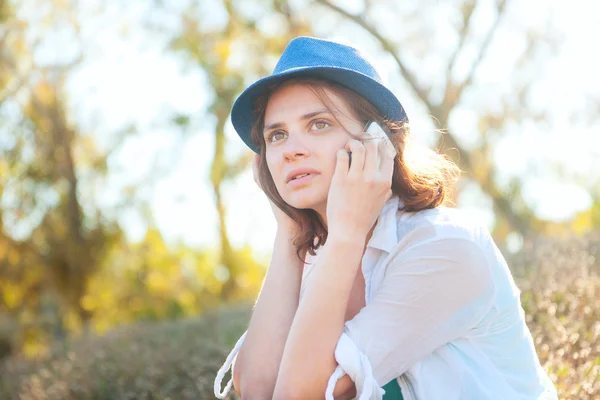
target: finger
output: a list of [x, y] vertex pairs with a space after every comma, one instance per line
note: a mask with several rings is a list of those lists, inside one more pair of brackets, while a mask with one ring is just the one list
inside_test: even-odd
[[344, 177], [348, 174], [348, 170], [349, 156], [346, 150], [344, 149], [339, 149], [336, 154], [337, 156], [336, 165], [334, 173], [334, 176], [338, 175]]
[[346, 143], [345, 150], [351, 152], [352, 152], [352, 163], [347, 174], [354, 175], [358, 174], [362, 172], [364, 168], [365, 158], [365, 154], [366, 150], [363, 144], [359, 141], [355, 139], [351, 139]]
[[362, 143], [364, 144], [366, 151], [365, 160], [364, 171], [368, 171], [374, 173], [378, 170], [379, 148], [378, 143], [382, 140], [368, 140]]

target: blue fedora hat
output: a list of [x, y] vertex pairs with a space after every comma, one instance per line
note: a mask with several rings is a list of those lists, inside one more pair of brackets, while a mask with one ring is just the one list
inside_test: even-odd
[[272, 74], [257, 81], [244, 90], [234, 103], [231, 114], [232, 123], [238, 134], [249, 148], [258, 154], [260, 149], [253, 144], [250, 133], [255, 119], [253, 112], [253, 106], [256, 98], [264, 93], [271, 85], [293, 77], [314, 77], [329, 80], [343, 85], [351, 89], [373, 104], [383, 117], [393, 121], [407, 120], [407, 116], [400, 102], [392, 92], [382, 84], [380, 76], [372, 65], [355, 48], [331, 41], [310, 37], [296, 37], [288, 43]]

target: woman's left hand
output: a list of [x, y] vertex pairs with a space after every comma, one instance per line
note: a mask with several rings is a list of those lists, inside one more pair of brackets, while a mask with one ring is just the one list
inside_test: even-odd
[[[329, 191], [326, 214], [327, 213], [328, 237], [360, 237], [364, 239], [376, 221], [383, 206], [392, 196], [391, 185], [394, 166], [395, 151], [391, 145], [383, 140], [370, 140], [363, 142], [352, 138], [347, 143], [345, 149], [340, 149], [337, 154], [337, 163]], [[349, 160], [348, 151], [352, 152], [352, 160], [350, 168], [348, 168]], [[377, 165], [378, 152], [381, 160], [378, 170]]]

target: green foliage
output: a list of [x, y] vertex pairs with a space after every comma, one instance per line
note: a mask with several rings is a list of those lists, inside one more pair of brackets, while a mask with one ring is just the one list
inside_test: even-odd
[[[206, 310], [214, 308], [221, 303], [221, 292], [227, 279], [218, 263], [218, 253], [214, 251], [201, 251], [181, 245], [172, 249], [168, 247], [157, 229], [151, 228], [141, 242], [130, 245], [124, 242], [116, 243], [108, 252], [100, 273], [91, 280], [87, 293], [83, 300], [83, 306], [95, 316], [92, 322], [94, 331], [103, 332], [118, 324], [141, 320], [150, 321], [188, 317], [198, 315]], [[242, 301], [254, 298], [259, 290], [265, 270], [264, 266], [254, 261], [251, 252], [232, 250], [238, 261], [244, 268], [235, 278], [237, 290], [232, 295], [233, 301]]]
[[[108, 159], [118, 147], [100, 148], [93, 135], [77, 126], [69, 114], [65, 84], [75, 64], [59, 64], [47, 69], [31, 62], [42, 41], [34, 35], [52, 30], [53, 25], [78, 29], [78, 22], [68, 4], [59, 2], [44, 8], [43, 25], [32, 27], [18, 4], [2, 2], [0, 7], [8, 29], [0, 32], [2, 47], [0, 61], [0, 123], [9, 136], [0, 142], [0, 318], [4, 322], [0, 330], [0, 358], [12, 354], [40, 355], [50, 341], [62, 340], [81, 333], [102, 333], [118, 324], [141, 320], [161, 320], [197, 315], [224, 301], [237, 301], [255, 297], [265, 269], [255, 261], [249, 249], [235, 249], [230, 245], [225, 226], [221, 226], [221, 244], [215, 251], [207, 252], [181, 245], [169, 247], [152, 223], [141, 243], [131, 243], [126, 238], [117, 219], [119, 208], [99, 205], [97, 192], [107, 190]], [[243, 72], [227, 70], [229, 42], [220, 35], [199, 31], [190, 18], [191, 12], [180, 15], [188, 23], [180, 41], [174, 40], [173, 47], [192, 55], [198, 67], [207, 71], [216, 94], [212, 109], [219, 120], [215, 133], [219, 141], [224, 141], [223, 128], [236, 93], [241, 89]], [[221, 181], [233, 178], [247, 167], [251, 158], [244, 153], [231, 163], [226, 161], [222, 145], [216, 153], [214, 162], [215, 192], [219, 200]], [[136, 199], [137, 186], [128, 186], [122, 197], [128, 209], [143, 210], [144, 202]], [[175, 127], [186, 130], [190, 124], [190, 115], [178, 114], [171, 119]], [[219, 202], [216, 208], [224, 216], [224, 206]], [[8, 105], [13, 107], [13, 112], [4, 112]]]
[[79, 131], [70, 120], [66, 109], [65, 80], [75, 63], [57, 65], [50, 69], [40, 67], [33, 61], [41, 42], [35, 36], [66, 16], [67, 22], [64, 28], [77, 24], [67, 18], [70, 13], [66, 4], [55, 4], [51, 12], [44, 8], [41, 29], [32, 29], [21, 12], [5, 12], [9, 6], [8, 2], [2, 2], [3, 15], [8, 15], [7, 30], [2, 30], [2, 46], [0, 90], [0, 121], [4, 130], [11, 133], [0, 142], [0, 197], [2, 204], [0, 211], [0, 312], [5, 318], [18, 324], [18, 338], [7, 341], [18, 350], [34, 353], [40, 349], [37, 345], [49, 336], [63, 337], [70, 316], [76, 318], [80, 325], [87, 326], [92, 315], [81, 306], [91, 278], [97, 273], [106, 247], [122, 234], [115, 221], [104, 217], [106, 212], [95, 204], [94, 189], [101, 186], [106, 172], [107, 153], [100, 150], [91, 136]]

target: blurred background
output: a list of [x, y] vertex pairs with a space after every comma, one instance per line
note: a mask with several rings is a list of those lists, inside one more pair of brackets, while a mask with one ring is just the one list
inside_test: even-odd
[[595, 54], [600, 31], [600, 4], [583, 0], [423, 0], [417, 1], [377, 0], [169, 0], [0, 0], [0, 399], [214, 398], [211, 385], [217, 370], [244, 329], [267, 268], [276, 226], [268, 201], [253, 181], [250, 165], [253, 154], [234, 133], [229, 114], [235, 98], [249, 83], [270, 73], [288, 41], [298, 35], [311, 35], [355, 45], [368, 57], [407, 109], [414, 139], [451, 156], [464, 171], [453, 202], [473, 220], [487, 225], [507, 258], [522, 291], [522, 301], [540, 358], [564, 399], [590, 399], [600, 395], [600, 84], [600, 59]]

